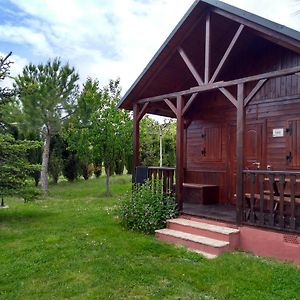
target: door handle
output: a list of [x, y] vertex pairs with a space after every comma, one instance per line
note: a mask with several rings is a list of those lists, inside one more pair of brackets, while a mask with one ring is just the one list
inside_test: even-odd
[[260, 170], [260, 164], [262, 163], [258, 162], [253, 162], [252, 164], [256, 166], [258, 170], [259, 168]]
[[286, 160], [289, 162], [291, 162], [293, 158], [293, 157], [291, 152], [288, 152], [290, 153], [286, 156]]

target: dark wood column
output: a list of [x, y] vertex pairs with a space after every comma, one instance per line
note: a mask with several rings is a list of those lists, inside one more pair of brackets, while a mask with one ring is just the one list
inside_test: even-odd
[[134, 104], [133, 107], [133, 172], [132, 177], [134, 182], [135, 175], [135, 171], [137, 166], [139, 166], [140, 161], [139, 148], [140, 148], [139, 141], [139, 108], [138, 104]]
[[245, 120], [244, 97], [244, 83], [242, 83], [237, 85], [237, 145], [236, 153], [237, 159], [237, 179], [236, 181], [237, 185], [236, 189], [237, 197], [236, 207], [236, 211], [237, 225], [241, 224], [242, 220], [243, 209], [244, 187], [243, 173], [244, 163], [244, 138]]
[[184, 122], [182, 113], [184, 105], [183, 98], [183, 96], [178, 96], [177, 99], [177, 119], [176, 142], [176, 201], [178, 205], [178, 209], [182, 211], [183, 205], [183, 190], [184, 170], [184, 152], [183, 154], [184, 146]]

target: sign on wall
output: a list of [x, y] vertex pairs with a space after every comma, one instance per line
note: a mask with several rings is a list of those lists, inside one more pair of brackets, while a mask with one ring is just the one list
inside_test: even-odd
[[273, 132], [272, 136], [275, 137], [283, 137], [284, 135], [284, 128], [276, 128], [272, 130], [274, 131]]

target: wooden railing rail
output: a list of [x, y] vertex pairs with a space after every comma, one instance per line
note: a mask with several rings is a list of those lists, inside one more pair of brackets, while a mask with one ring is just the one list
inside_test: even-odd
[[249, 170], [244, 170], [244, 183], [245, 199], [243, 204], [244, 218], [244, 223], [261, 226], [296, 232], [300, 232], [300, 172], [290, 171]]
[[156, 179], [160, 180], [162, 185], [163, 191], [166, 194], [170, 194], [174, 192], [175, 180], [175, 168], [171, 167], [148, 167], [148, 178], [151, 180], [156, 180]]

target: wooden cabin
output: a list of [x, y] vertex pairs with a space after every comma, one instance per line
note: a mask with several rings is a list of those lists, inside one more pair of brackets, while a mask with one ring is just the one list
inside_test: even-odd
[[[133, 111], [134, 133], [134, 167], [139, 167], [139, 121], [148, 113], [177, 119], [175, 183], [176, 197], [179, 208], [186, 213], [224, 221], [234, 222], [239, 226], [272, 229], [274, 233], [291, 235], [298, 252], [296, 260], [300, 263], [300, 76], [300, 32], [291, 29], [221, 2], [212, 0], [201, 0], [195, 2], [164, 43], [119, 103], [118, 107]], [[163, 182], [172, 188], [173, 170], [150, 167], [149, 174], [166, 178]]]

